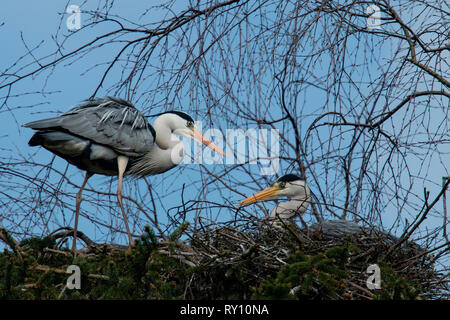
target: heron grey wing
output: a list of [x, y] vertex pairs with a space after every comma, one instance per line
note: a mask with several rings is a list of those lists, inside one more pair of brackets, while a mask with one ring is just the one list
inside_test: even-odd
[[100, 144], [107, 145], [119, 153], [129, 156], [140, 156], [149, 151], [154, 142], [155, 134], [154, 130], [143, 115], [133, 106], [126, 101], [114, 98], [107, 98], [92, 100], [87, 102], [70, 110], [59, 118], [59, 127], [77, 135], [87, 138]]

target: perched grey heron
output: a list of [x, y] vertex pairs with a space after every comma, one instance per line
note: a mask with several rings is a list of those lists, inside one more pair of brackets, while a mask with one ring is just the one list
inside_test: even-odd
[[76, 196], [76, 211], [72, 251], [76, 252], [76, 237], [79, 213], [83, 190], [89, 178], [94, 174], [118, 176], [117, 198], [121, 209], [129, 240], [129, 245], [133, 247], [133, 243], [122, 201], [123, 176], [130, 175], [141, 177], [166, 172], [180, 163], [184, 154], [184, 145], [175, 135], [182, 136], [198, 141], [225, 157], [224, 152], [201, 134], [194, 126], [194, 120], [187, 114], [181, 111], [169, 111], [159, 114], [151, 126], [145, 116], [141, 113], [129, 102], [118, 98], [107, 97], [100, 99], [91, 99], [80, 105], [57, 117], [40, 120], [28, 123], [22, 126], [37, 130], [29, 141], [29, 146], [41, 146], [86, 172], [85, 178]]
[[285, 197], [289, 197], [290, 201], [278, 203], [271, 212], [269, 219], [272, 220], [278, 219], [287, 220], [303, 213], [306, 211], [311, 201], [311, 193], [306, 181], [293, 174], [288, 174], [281, 177], [269, 187], [241, 201], [238, 205], [242, 206], [251, 204], [259, 201], [274, 200]]

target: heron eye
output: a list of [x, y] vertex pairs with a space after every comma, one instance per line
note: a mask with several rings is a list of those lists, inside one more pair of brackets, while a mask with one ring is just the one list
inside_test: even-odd
[[286, 182], [283, 181], [278, 184], [279, 188], [284, 189], [286, 186]]
[[188, 128], [193, 128], [194, 127], [194, 123], [192, 121], [188, 121], [186, 125]]

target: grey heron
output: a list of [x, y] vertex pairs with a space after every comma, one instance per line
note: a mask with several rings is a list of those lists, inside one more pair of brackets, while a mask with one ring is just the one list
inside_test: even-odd
[[118, 98], [108, 97], [99, 99], [90, 99], [59, 116], [27, 123], [22, 126], [37, 130], [29, 141], [29, 146], [41, 146], [86, 172], [84, 180], [76, 196], [76, 206], [74, 231], [72, 251], [76, 253], [76, 237], [82, 192], [89, 178], [94, 174], [113, 176], [118, 176], [117, 198], [123, 217], [129, 240], [129, 246], [134, 246], [129, 227], [122, 200], [123, 176], [130, 175], [140, 177], [166, 172], [180, 163], [184, 154], [184, 147], [182, 141], [173, 135], [186, 137], [200, 142], [221, 155], [226, 156], [217, 146], [207, 139], [195, 128], [193, 118], [183, 111], [169, 111], [158, 114], [152, 125], [147, 121], [146, 117], [129, 102]]
[[286, 174], [278, 179], [269, 187], [241, 201], [238, 205], [241, 206], [248, 205], [259, 201], [274, 200], [285, 197], [289, 197], [290, 201], [278, 203], [271, 212], [269, 219], [273, 221], [277, 219], [287, 220], [303, 213], [306, 211], [311, 201], [311, 193], [306, 181], [293, 174]]

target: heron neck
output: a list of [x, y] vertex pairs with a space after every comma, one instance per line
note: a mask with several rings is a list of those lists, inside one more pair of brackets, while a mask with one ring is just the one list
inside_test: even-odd
[[282, 219], [288, 219], [293, 217], [296, 215], [304, 213], [308, 207], [311, 200], [309, 194], [305, 200], [305, 195], [300, 195], [298, 196], [292, 197], [290, 201], [284, 202], [279, 203], [272, 211], [270, 215], [271, 218], [276, 218], [278, 215]]
[[173, 130], [172, 129], [173, 125], [170, 117], [164, 114], [155, 119], [153, 126], [156, 133], [155, 141], [159, 148], [166, 150], [166, 149], [170, 149], [176, 146], [180, 141], [176, 136], [172, 134]]
[[141, 157], [132, 159], [130, 167], [127, 173], [137, 176], [142, 176], [158, 174], [165, 172], [178, 165], [183, 159], [185, 152], [183, 143], [181, 141], [174, 147], [164, 149], [160, 148], [156, 142], [148, 153]]

